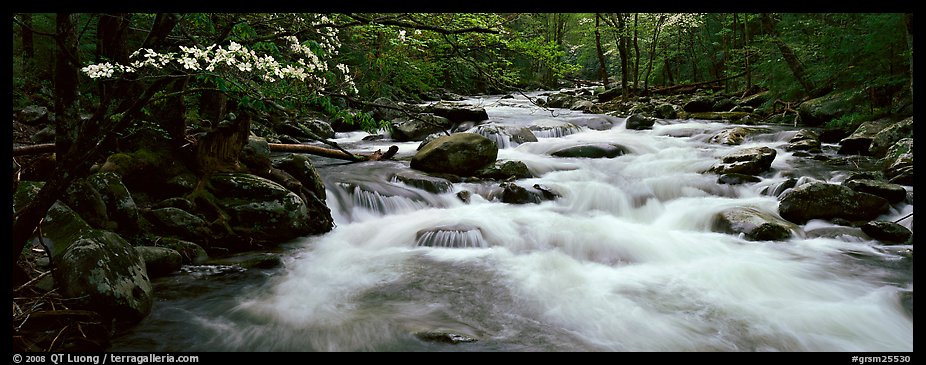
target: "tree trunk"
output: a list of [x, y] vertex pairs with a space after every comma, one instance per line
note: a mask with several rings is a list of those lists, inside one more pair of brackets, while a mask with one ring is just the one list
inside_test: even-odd
[[750, 38], [749, 29], [749, 21], [748, 14], [744, 16], [743, 34], [744, 32], [743, 42], [744, 56], [745, 66], [746, 88], [747, 92], [752, 89], [752, 78], [750, 61], [749, 42]]
[[803, 88], [808, 95], [814, 94], [815, 89], [813, 84], [807, 76], [802, 64], [794, 52], [780, 37], [775, 27], [774, 21], [769, 13], [761, 13], [760, 18], [764, 28], [778, 48], [782, 56], [791, 70], [794, 77]]
[[646, 73], [644, 77], [644, 95], [648, 94], [648, 84], [650, 76], [652, 71], [653, 63], [655, 56], [659, 35], [662, 25], [665, 20], [665, 16], [660, 15], [658, 19], [655, 27], [653, 33], [653, 37], [650, 52], [648, 57], [648, 61]]
[[914, 74], [913, 70], [914, 60], [913, 51], [914, 53], [913, 40], [913, 14], [908, 12], [905, 16], [905, 21], [907, 29], [908, 41], [908, 45], [910, 57], [910, 85], [911, 99], [913, 99], [913, 88]]
[[627, 84], [628, 78], [628, 62], [627, 58], [628, 54], [627, 49], [628, 44], [626, 33], [626, 22], [622, 13], [615, 14], [617, 20], [619, 37], [618, 40], [618, 48], [621, 61], [621, 76], [622, 97], [623, 101], [627, 101], [629, 97], [629, 89]]
[[693, 82], [698, 82], [699, 78], [699, 74], [697, 66], [698, 62], [698, 58], [695, 54], [695, 33], [689, 30], [689, 56], [691, 61], [693, 78], [692, 79]]
[[[129, 64], [129, 53], [127, 47], [127, 38], [130, 21], [132, 15], [127, 13], [109, 13], [100, 15], [97, 28], [97, 57], [96, 61], [99, 63], [108, 62], [113, 62], [124, 65]], [[118, 90], [123, 88], [126, 81], [122, 80], [102, 80], [98, 82], [100, 89], [100, 100], [109, 100], [113, 93], [118, 93]]]
[[21, 29], [22, 53], [25, 57], [30, 59], [34, 58], [34, 44], [32, 28], [33, 28], [32, 13], [21, 13], [21, 20], [24, 26]]
[[55, 91], [54, 106], [56, 117], [56, 151], [59, 157], [65, 155], [77, 139], [80, 128], [80, 123], [78, 99], [79, 72], [78, 47], [78, 38], [76, 30], [77, 15], [69, 13], [60, 13], [56, 15], [57, 46], [55, 52]]
[[601, 45], [599, 28], [601, 15], [600, 13], [595, 13], [595, 35], [596, 47], [597, 55], [599, 63], [599, 70], [598, 75], [604, 87], [607, 88], [609, 81], [605, 60]]
[[667, 86], [671, 86], [671, 85], [675, 84], [674, 78], [672, 72], [670, 63], [667, 57], [663, 59], [664, 63], [664, 67], [666, 72], [665, 71], [667, 78]]
[[634, 88], [637, 89], [639, 88], [639, 80], [640, 50], [638, 40], [638, 14], [636, 13], [634, 14], [633, 33], [633, 43], [635, 59], [634, 64], [634, 72], [633, 76]]

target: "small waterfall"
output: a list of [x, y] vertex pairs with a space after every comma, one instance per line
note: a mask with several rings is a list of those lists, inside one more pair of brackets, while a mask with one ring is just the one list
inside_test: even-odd
[[431, 229], [419, 231], [416, 235], [416, 246], [423, 247], [446, 248], [486, 248], [490, 246], [483, 236], [481, 231], [478, 227], [456, 226], [449, 226], [447, 227], [438, 227]]

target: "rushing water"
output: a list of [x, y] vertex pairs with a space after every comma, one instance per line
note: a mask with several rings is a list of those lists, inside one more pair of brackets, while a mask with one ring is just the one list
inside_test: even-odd
[[[777, 215], [778, 198], [768, 193], [790, 177], [839, 182], [847, 173], [793, 156], [783, 148], [795, 131], [778, 129], [748, 138], [741, 147], [707, 143], [709, 137], [730, 124], [702, 121], [659, 120], [652, 130], [626, 130], [623, 119], [559, 110], [553, 115], [521, 99], [484, 98], [466, 101], [486, 107], [491, 122], [504, 126], [533, 126], [540, 141], [519, 144], [499, 137], [499, 159], [523, 161], [536, 177], [515, 182], [527, 188], [537, 183], [561, 197], [538, 204], [513, 205], [497, 201], [498, 182], [456, 182], [444, 193], [432, 193], [393, 179], [395, 173], [410, 173], [406, 157], [413, 155], [419, 143], [399, 143], [399, 160], [348, 164], [325, 159], [316, 160], [328, 188], [328, 203], [337, 225], [333, 232], [284, 245], [282, 268], [244, 270], [232, 265], [186, 266], [184, 272], [155, 281], [157, 299], [152, 314], [132, 331], [114, 340], [114, 351], [913, 351], [912, 257], [899, 254], [913, 246], [883, 246], [879, 242], [847, 236], [808, 238], [806, 231], [834, 226], [827, 222], [812, 220], [784, 242], [756, 242], [710, 230], [716, 213], [731, 207], [748, 207]], [[778, 155], [761, 182], [741, 185], [718, 185], [716, 175], [702, 173], [726, 153], [739, 148], [764, 145], [778, 149]], [[593, 142], [616, 142], [631, 152], [615, 158], [592, 159], [551, 157], [551, 150]], [[354, 151], [385, 150], [393, 141], [361, 141], [365, 133], [340, 134], [338, 141]], [[449, 333], [477, 340], [454, 344], [426, 341], [414, 334], [427, 332]], [[881, 220], [896, 220], [913, 211], [912, 204], [898, 203]], [[473, 193], [466, 204], [455, 195], [465, 190]], [[912, 217], [901, 222], [912, 230]]]

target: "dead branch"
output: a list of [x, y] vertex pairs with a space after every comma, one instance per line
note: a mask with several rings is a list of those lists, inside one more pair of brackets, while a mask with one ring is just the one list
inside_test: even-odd
[[269, 147], [272, 152], [286, 152], [311, 154], [320, 156], [357, 162], [364, 161], [375, 161], [391, 159], [398, 151], [398, 146], [392, 146], [384, 153], [380, 149], [369, 155], [363, 155], [350, 153], [340, 150], [326, 148], [313, 145], [293, 144], [284, 144], [268, 143]]

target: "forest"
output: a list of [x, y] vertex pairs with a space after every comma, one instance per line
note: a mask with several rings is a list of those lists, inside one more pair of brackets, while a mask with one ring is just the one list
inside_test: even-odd
[[[879, 158], [896, 153], [892, 146], [869, 138], [856, 154], [846, 140], [871, 122], [910, 138], [907, 170], [877, 168], [880, 179], [909, 187], [909, 208], [890, 198], [898, 214], [912, 208], [913, 13], [17, 13], [12, 16], [13, 187], [12, 248], [14, 315], [14, 351], [106, 350], [115, 335], [144, 319], [152, 307], [152, 264], [109, 281], [114, 289], [122, 279], [136, 284], [130, 294], [92, 295], [66, 271], [96, 272], [64, 261], [73, 259], [69, 244], [88, 239], [127, 241], [130, 246], [169, 247], [186, 266], [198, 256], [218, 257], [270, 247], [301, 237], [328, 234], [347, 224], [332, 207], [332, 180], [341, 170], [293, 167], [323, 164], [328, 158], [355, 163], [398, 162], [455, 184], [488, 181], [505, 189], [501, 200], [515, 188], [508, 170], [486, 173], [428, 165], [410, 154], [403, 143], [423, 141], [418, 151], [439, 134], [451, 135], [496, 118], [475, 106], [454, 104], [479, 96], [525, 99], [528, 106], [548, 111], [558, 108], [625, 119], [628, 131], [636, 114], [648, 120], [722, 121], [741, 125], [739, 140], [763, 126], [810, 130], [845, 155], [859, 154]], [[251, 193], [225, 174], [246, 175], [284, 187], [298, 199], [271, 219], [250, 211], [221, 192]], [[387, 152], [355, 149], [336, 141], [357, 132], [394, 143]], [[541, 183], [525, 201], [536, 203], [563, 197]], [[839, 161], [858, 170], [881, 163], [847, 157]], [[620, 151], [595, 151], [611, 158], [634, 150], [624, 145]], [[93, 306], [69, 297], [83, 293], [95, 298]], [[126, 255], [104, 253], [96, 259], [122, 261]], [[808, 221], [783, 211], [780, 216], [800, 225]], [[541, 177], [529, 160], [524, 176]], [[483, 154], [482, 146], [466, 144], [470, 155]], [[490, 164], [507, 153], [503, 150], [486, 157]], [[128, 324], [123, 327], [108, 324], [108, 315]], [[695, 100], [711, 100], [706, 108], [694, 108]], [[912, 276], [908, 301], [912, 313]], [[307, 211], [292, 219], [292, 210]]]

